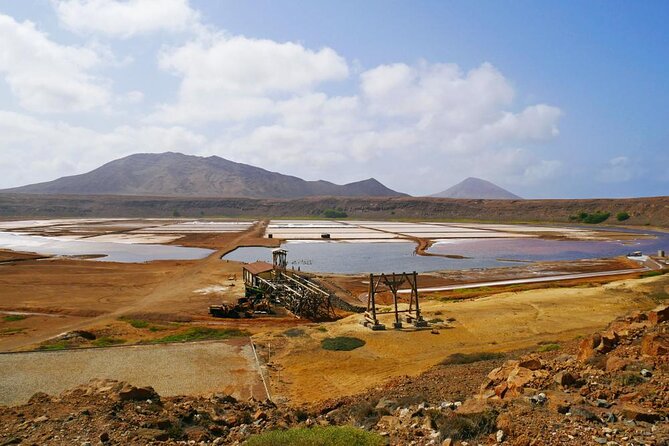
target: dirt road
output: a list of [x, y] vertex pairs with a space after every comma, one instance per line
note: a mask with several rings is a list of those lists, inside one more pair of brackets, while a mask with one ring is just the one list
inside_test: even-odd
[[222, 341], [163, 345], [151, 345], [48, 352], [14, 353], [0, 355], [0, 404], [11, 405], [25, 403], [35, 392], [40, 391], [50, 394], [56, 394], [95, 378], [106, 378], [126, 381], [138, 386], [152, 386], [161, 395], [167, 396], [188, 394], [194, 395], [218, 392], [232, 395], [241, 399], [255, 398], [263, 401], [266, 397], [249, 338]]

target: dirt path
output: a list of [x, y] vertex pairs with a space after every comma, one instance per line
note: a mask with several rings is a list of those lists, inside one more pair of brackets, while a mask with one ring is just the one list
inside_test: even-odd
[[185, 395], [197, 395], [218, 392], [232, 395], [241, 399], [253, 398], [264, 400], [266, 395], [256, 364], [250, 341], [246, 338], [224, 341], [161, 345], [153, 345], [47, 352], [0, 354], [0, 404], [11, 405], [25, 403], [37, 390], [53, 395], [96, 378], [106, 378], [126, 381], [138, 386], [152, 386], [162, 396]]

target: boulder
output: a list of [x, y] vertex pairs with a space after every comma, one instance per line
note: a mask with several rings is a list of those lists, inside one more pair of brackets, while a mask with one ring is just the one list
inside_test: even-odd
[[588, 360], [597, 355], [596, 347], [601, 343], [601, 337], [598, 333], [591, 336], [586, 338], [585, 338], [580, 342], [577, 357], [578, 360], [584, 362]]
[[159, 396], [152, 387], [136, 387], [129, 384], [125, 383], [121, 389], [117, 393], [118, 398], [122, 401], [142, 401], [146, 400], [159, 401]]
[[533, 355], [524, 359], [521, 359], [517, 366], [533, 371], [541, 369], [545, 366], [542, 361], [538, 356]]
[[656, 325], [662, 322], [669, 321], [669, 305], [664, 305], [656, 308], [648, 313], [648, 320], [651, 325]]
[[629, 365], [629, 361], [614, 355], [612, 355], [607, 358], [606, 365], [606, 371], [609, 372], [620, 371], [624, 370]]
[[613, 330], [609, 330], [609, 331], [602, 333], [600, 337], [601, 339], [600, 343], [595, 348], [596, 351], [600, 353], [607, 353], [614, 349], [617, 344], [619, 340], [618, 334]]
[[642, 340], [641, 349], [641, 353], [645, 355], [652, 356], [660, 356], [669, 354], [669, 334], [665, 333], [655, 333], [646, 335]]
[[625, 403], [622, 408], [622, 412], [625, 418], [629, 420], [639, 421], [651, 423], [654, 423], [661, 420], [661, 415], [653, 410], [640, 406], [633, 404]]
[[460, 414], [481, 414], [487, 412], [489, 408], [488, 404], [484, 401], [480, 399], [471, 398], [467, 400], [455, 410]]
[[557, 373], [554, 377], [554, 381], [561, 386], [565, 387], [573, 385], [578, 380], [571, 373], [564, 371], [562, 371]]

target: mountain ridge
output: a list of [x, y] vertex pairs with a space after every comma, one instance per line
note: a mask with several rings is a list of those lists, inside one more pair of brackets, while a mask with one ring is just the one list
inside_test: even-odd
[[518, 200], [523, 198], [512, 193], [489, 181], [474, 177], [469, 177], [459, 183], [445, 190], [429, 196], [431, 197], [440, 198], [471, 199], [499, 199]]
[[250, 165], [231, 161], [217, 156], [202, 157], [172, 152], [157, 153], [138, 153], [114, 160], [86, 173], [63, 177], [47, 182], [38, 183], [2, 190], [6, 193], [68, 194], [77, 195], [116, 195], [185, 197], [290, 198], [321, 196], [371, 196], [380, 197], [409, 196], [388, 188], [373, 178], [340, 185], [325, 180], [309, 181]]

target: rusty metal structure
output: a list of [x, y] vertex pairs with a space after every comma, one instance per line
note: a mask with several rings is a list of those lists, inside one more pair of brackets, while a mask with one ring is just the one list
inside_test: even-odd
[[[400, 314], [405, 314], [405, 319], [407, 323], [411, 324], [415, 327], [427, 327], [427, 321], [424, 320], [420, 312], [420, 308], [417, 281], [417, 274], [414, 270], [413, 274], [404, 272], [399, 274], [394, 273], [390, 274], [383, 273], [379, 275], [369, 274], [369, 287], [367, 307], [364, 315], [363, 324], [373, 330], [385, 330], [385, 325], [380, 322], [377, 316], [381, 314], [394, 314], [395, 320], [392, 327], [399, 330], [403, 327]], [[393, 309], [390, 311], [379, 311], [376, 300], [377, 294], [386, 291], [390, 291], [393, 298]], [[403, 284], [408, 284], [411, 289], [408, 309], [400, 310], [398, 305], [399, 301], [398, 292], [400, 288]]]
[[274, 304], [282, 306], [298, 317], [313, 320], [327, 320], [334, 319], [336, 315], [332, 304], [330, 291], [315, 280], [302, 273], [287, 269], [287, 251], [279, 248], [272, 251], [272, 265], [263, 262], [259, 262], [245, 266], [243, 271], [247, 297], [256, 299], [267, 299]]

